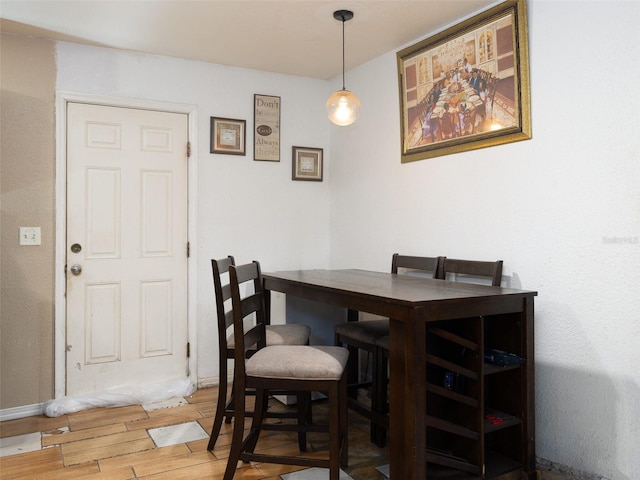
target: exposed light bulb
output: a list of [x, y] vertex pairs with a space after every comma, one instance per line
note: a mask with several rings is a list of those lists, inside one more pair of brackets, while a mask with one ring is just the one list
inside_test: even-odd
[[342, 89], [335, 92], [329, 97], [326, 103], [326, 108], [330, 121], [339, 126], [346, 126], [352, 124], [358, 117], [360, 110], [360, 101], [356, 95], [346, 89]]

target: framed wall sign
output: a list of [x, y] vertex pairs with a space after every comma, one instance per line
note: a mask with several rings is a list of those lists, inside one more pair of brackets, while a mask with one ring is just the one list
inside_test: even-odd
[[210, 153], [217, 153], [239, 155], [246, 155], [246, 144], [245, 133], [246, 121], [234, 119], [215, 117], [211, 117], [211, 127]]
[[292, 146], [292, 180], [319, 181], [323, 181], [323, 148]]
[[280, 109], [281, 101], [280, 97], [276, 96], [254, 94], [254, 160], [271, 161], [280, 161]]
[[401, 156], [402, 163], [502, 144], [531, 138], [529, 67], [525, 0], [508, 0], [503, 3], [397, 53], [397, 64], [400, 94], [401, 128]]

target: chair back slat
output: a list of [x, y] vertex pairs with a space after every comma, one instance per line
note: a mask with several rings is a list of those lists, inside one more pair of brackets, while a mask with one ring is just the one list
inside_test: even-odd
[[262, 304], [263, 297], [262, 296], [262, 292], [257, 292], [244, 297], [241, 301], [241, 309], [242, 317], [245, 318], [253, 313], [261, 312], [263, 307]]
[[492, 286], [500, 286], [502, 278], [502, 271], [503, 261], [499, 260], [494, 262], [490, 261], [480, 261], [445, 258], [443, 262], [443, 278], [447, 278], [447, 274], [456, 274], [456, 281], [465, 281], [457, 278], [458, 275], [479, 278], [485, 278], [489, 280]]
[[418, 270], [422, 273], [430, 273], [431, 278], [439, 278], [440, 266], [443, 257], [427, 257], [403, 255], [396, 253], [392, 257], [392, 261], [391, 272], [395, 274], [399, 274], [399, 269], [414, 270]]
[[[223, 301], [225, 302], [231, 298], [231, 293], [230, 286], [227, 282], [227, 284], [222, 285], [221, 289], [222, 287], [221, 293]], [[225, 273], [228, 273], [228, 269], [227, 272]]]
[[[229, 268], [235, 348], [235, 368], [240, 372], [244, 373], [244, 364], [246, 357], [246, 352], [256, 347], [260, 349], [266, 346], [266, 331], [265, 327], [266, 311], [264, 300], [263, 282], [259, 263], [255, 261], [251, 263], [238, 266], [231, 265]], [[250, 328], [245, 326], [245, 320], [250, 316], [253, 324]]]
[[211, 259], [213, 276], [214, 290], [216, 302], [219, 346], [221, 352], [227, 352], [227, 329], [233, 325], [233, 317], [230, 307], [231, 291], [229, 283], [229, 267], [235, 264], [234, 256], [229, 256], [222, 259]]
[[256, 351], [256, 345], [262, 345], [265, 338], [265, 328], [264, 324], [256, 324], [245, 331], [243, 339], [244, 347], [245, 354], [250, 351]]

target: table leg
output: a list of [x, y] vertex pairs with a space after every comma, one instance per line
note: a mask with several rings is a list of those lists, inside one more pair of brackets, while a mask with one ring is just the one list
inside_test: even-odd
[[[351, 361], [348, 362], [347, 379], [348, 385], [357, 385], [359, 382], [359, 372], [360, 368], [359, 361], [359, 351], [356, 347], [350, 346], [348, 348]], [[347, 309], [347, 322], [354, 322], [359, 320], [359, 312], [355, 310]], [[358, 393], [356, 388], [348, 392], [349, 396], [354, 399], [357, 399]]]
[[522, 382], [522, 388], [521, 397], [524, 402], [523, 434], [522, 443], [525, 475], [522, 477], [528, 479], [535, 480], [537, 476], [535, 452], [535, 383], [534, 340], [534, 301], [532, 296], [524, 300], [522, 336], [522, 350], [525, 354], [527, 359], [523, 372], [524, 378]]
[[425, 381], [425, 322], [412, 320], [404, 322], [390, 321], [390, 424], [390, 474], [392, 480], [417, 479], [426, 478], [426, 431], [425, 422], [426, 388]]

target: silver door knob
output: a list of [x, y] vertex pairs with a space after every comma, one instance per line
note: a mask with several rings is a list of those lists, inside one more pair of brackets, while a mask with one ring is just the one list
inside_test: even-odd
[[82, 268], [79, 264], [75, 264], [71, 266], [70, 270], [73, 275], [80, 275]]

